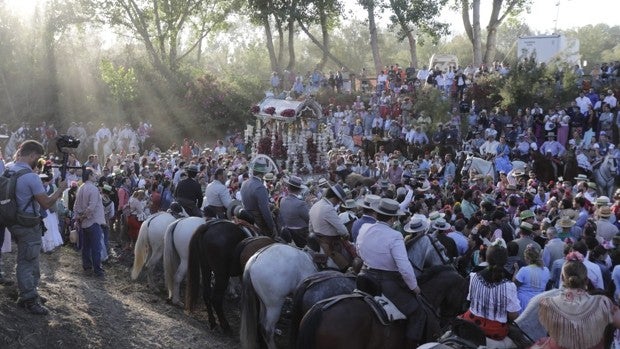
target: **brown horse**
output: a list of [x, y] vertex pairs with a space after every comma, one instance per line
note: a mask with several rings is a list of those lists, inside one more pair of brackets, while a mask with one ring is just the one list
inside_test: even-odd
[[533, 162], [533, 170], [540, 181], [547, 183], [552, 180], [557, 180], [557, 170], [559, 165], [550, 160], [550, 159], [539, 152], [534, 150], [530, 150], [530, 155]]
[[[230, 333], [231, 329], [223, 311], [224, 295], [231, 277], [240, 275], [242, 270], [240, 266], [238, 245], [248, 237], [248, 233], [231, 221], [225, 220], [215, 220], [202, 225], [197, 229], [190, 242], [189, 249], [186, 301], [186, 307], [189, 311], [193, 310], [197, 301], [202, 278], [203, 298], [207, 308], [210, 326], [213, 330], [216, 326], [215, 313], [221, 327], [225, 332]], [[212, 271], [215, 278], [214, 289], [211, 285]]]
[[[382, 348], [405, 348], [405, 321], [401, 320], [384, 325], [364, 298], [356, 295], [333, 297], [320, 302], [313, 306], [303, 318], [298, 332], [297, 349], [314, 348], [363, 348], [367, 349]], [[421, 303], [428, 315], [423, 341], [432, 341], [440, 335], [441, 320], [451, 318], [462, 312], [467, 291], [467, 281], [450, 266], [439, 266], [429, 270], [421, 279], [422, 299]], [[338, 297], [343, 298], [336, 301]]]

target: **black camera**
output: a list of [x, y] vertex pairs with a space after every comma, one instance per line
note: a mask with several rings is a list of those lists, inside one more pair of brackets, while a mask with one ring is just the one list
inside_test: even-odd
[[69, 151], [65, 149], [74, 149], [78, 147], [80, 143], [80, 140], [73, 137], [69, 135], [60, 135], [56, 140], [56, 145], [58, 149], [61, 153], [68, 153]]

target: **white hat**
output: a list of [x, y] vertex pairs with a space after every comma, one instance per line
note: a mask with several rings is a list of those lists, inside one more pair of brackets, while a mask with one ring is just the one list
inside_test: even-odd
[[539, 150], [538, 149], [538, 147], [536, 143], [534, 142], [533, 141], [530, 145], [530, 148], [535, 151]]

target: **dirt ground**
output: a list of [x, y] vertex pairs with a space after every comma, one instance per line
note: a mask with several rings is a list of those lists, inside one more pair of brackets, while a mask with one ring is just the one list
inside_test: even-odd
[[[133, 257], [131, 253], [115, 254], [104, 267], [106, 274], [105, 281], [85, 274], [82, 270], [80, 255], [73, 246], [63, 246], [50, 253], [41, 255], [41, 280], [38, 292], [48, 299], [47, 306], [51, 313], [47, 316], [31, 315], [15, 304], [17, 297], [16, 285], [6, 287], [0, 286], [0, 349], [25, 348], [240, 348], [238, 336], [239, 318], [238, 303], [227, 301], [228, 317], [235, 334], [227, 337], [219, 330], [209, 330], [205, 311], [203, 306], [191, 314], [166, 302], [166, 293], [162, 290], [152, 290], [147, 287], [143, 276], [135, 282], [130, 279], [129, 272]], [[15, 280], [14, 269], [17, 248], [13, 243], [13, 253], [3, 254], [4, 270], [11, 280]]]

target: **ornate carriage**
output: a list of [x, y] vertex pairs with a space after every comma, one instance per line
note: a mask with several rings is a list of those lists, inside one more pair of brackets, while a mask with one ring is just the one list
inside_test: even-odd
[[246, 144], [251, 146], [252, 155], [263, 154], [270, 156], [280, 168], [285, 168], [291, 173], [297, 175], [308, 175], [324, 172], [327, 167], [327, 160], [326, 153], [334, 143], [334, 135], [331, 129], [322, 122], [323, 112], [321, 105], [312, 98], [307, 98], [302, 100], [282, 99], [271, 97], [267, 97], [251, 108], [251, 112], [256, 118], [256, 126], [248, 125], [245, 132]]

